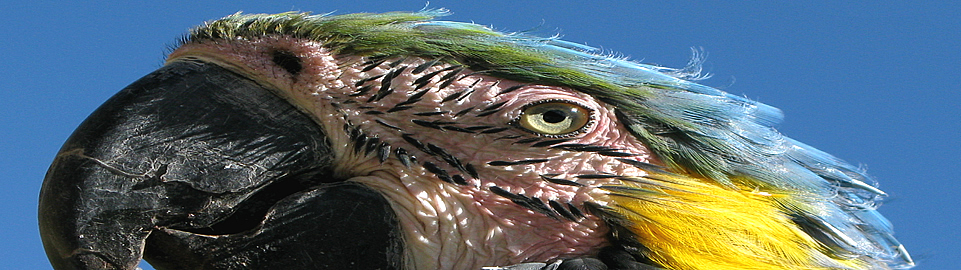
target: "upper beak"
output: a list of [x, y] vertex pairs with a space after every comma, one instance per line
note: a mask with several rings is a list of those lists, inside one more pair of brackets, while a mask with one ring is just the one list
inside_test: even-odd
[[322, 127], [309, 116], [255, 81], [216, 65], [197, 61], [177, 61], [167, 65], [132, 84], [110, 99], [85, 120], [63, 146], [47, 173], [40, 195], [39, 219], [41, 235], [48, 256], [55, 269], [134, 269], [143, 257], [159, 269], [353, 268], [398, 267], [401, 250], [397, 223], [389, 204], [381, 195], [367, 188], [331, 177], [332, 152]]

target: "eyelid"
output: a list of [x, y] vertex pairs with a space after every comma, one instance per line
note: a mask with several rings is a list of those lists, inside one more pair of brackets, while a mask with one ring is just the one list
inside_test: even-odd
[[[512, 125], [523, 130], [539, 136], [551, 138], [560, 138], [573, 136], [583, 132], [594, 124], [595, 110], [578, 102], [561, 99], [547, 99], [531, 102], [526, 104], [520, 108], [520, 114], [509, 123]], [[550, 103], [561, 103], [577, 107], [579, 110], [584, 112], [584, 123], [579, 125], [576, 130], [570, 132], [559, 134], [551, 134], [529, 129], [523, 125], [522, 121], [527, 114], [527, 111], [533, 107]]]

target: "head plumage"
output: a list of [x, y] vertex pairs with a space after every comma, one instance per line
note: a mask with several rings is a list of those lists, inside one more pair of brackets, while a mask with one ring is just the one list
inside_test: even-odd
[[[543, 38], [514, 33], [502, 33], [476, 24], [433, 20], [447, 14], [447, 10], [428, 10], [419, 12], [395, 12], [379, 14], [317, 15], [293, 12], [277, 14], [235, 14], [192, 30], [184, 42], [205, 42], [218, 39], [251, 38], [273, 35], [283, 35], [320, 41], [335, 55], [350, 55], [372, 58], [421, 57], [465, 66], [473, 71], [516, 81], [568, 87], [591, 95], [614, 108], [621, 123], [636, 137], [647, 145], [672, 171], [689, 175], [732, 188], [750, 187], [773, 190], [797, 195], [781, 201], [786, 210], [796, 213], [796, 222], [820, 232], [818, 240], [833, 248], [891, 260], [893, 264], [909, 262], [884, 219], [873, 210], [884, 193], [872, 186], [872, 181], [863, 171], [830, 155], [781, 135], [773, 126], [781, 121], [783, 114], [776, 108], [687, 80], [699, 74], [695, 65], [688, 69], [674, 69], [644, 64], [600, 54], [593, 48], [553, 38]], [[875, 229], [862, 231], [862, 224], [871, 224]], [[855, 248], [856, 243], [871, 243], [869, 247], [862, 245]]]

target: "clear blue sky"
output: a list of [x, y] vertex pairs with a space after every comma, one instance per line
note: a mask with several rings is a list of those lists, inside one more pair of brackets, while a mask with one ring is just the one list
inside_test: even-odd
[[[894, 223], [898, 237], [921, 265], [916, 269], [956, 269], [961, 263], [961, 206], [959, 177], [961, 164], [961, 5], [956, 1], [764, 1], [697, 3], [690, 1], [597, 1], [568, 3], [515, 0], [492, 0], [472, 2], [432, 0], [429, 7], [453, 10], [448, 20], [471, 21], [506, 31], [534, 30], [542, 35], [562, 34], [565, 40], [596, 46], [647, 62], [680, 67], [689, 59], [691, 47], [701, 47], [709, 53], [706, 69], [715, 75], [702, 83], [780, 107], [788, 116], [780, 128], [781, 132], [856, 164], [863, 164], [891, 196], [880, 210]], [[189, 27], [236, 12], [271, 13], [293, 10], [342, 13], [420, 10], [427, 1], [335, 1], [355, 4], [330, 4], [323, 1], [272, 1], [268, 4], [245, 1], [183, 1], [188, 4], [132, 3], [141, 1], [106, 1], [95, 4], [55, 1], [0, 1], [0, 15], [0, 153], [0, 237], [0, 269], [49, 269], [36, 228], [37, 198], [43, 176], [56, 151], [73, 130], [99, 104], [131, 82], [161, 66], [166, 51]]]

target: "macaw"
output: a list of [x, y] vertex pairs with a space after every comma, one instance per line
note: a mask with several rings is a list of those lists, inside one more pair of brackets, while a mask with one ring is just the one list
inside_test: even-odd
[[45, 178], [40, 196], [39, 223], [45, 249], [55, 269], [135, 269], [142, 257], [158, 269], [866, 269], [905, 269], [914, 265], [909, 255], [894, 237], [891, 224], [875, 210], [885, 195], [865, 172], [826, 153], [781, 135], [772, 126], [782, 120], [779, 109], [693, 82], [699, 73], [697, 61], [688, 68], [674, 69], [609, 57], [590, 47], [552, 38], [498, 32], [476, 24], [434, 20], [446, 10], [374, 14], [318, 15], [295, 12], [276, 14], [234, 14], [192, 29], [161, 67], [117, 93], [85, 120], [59, 151]]

